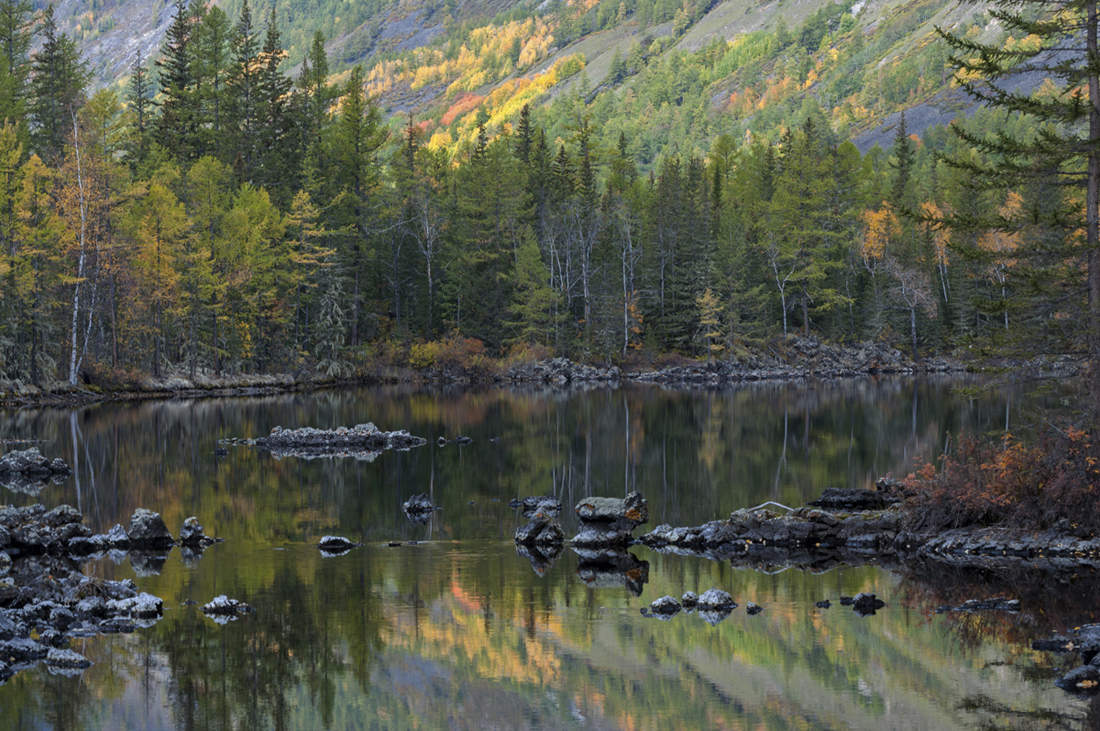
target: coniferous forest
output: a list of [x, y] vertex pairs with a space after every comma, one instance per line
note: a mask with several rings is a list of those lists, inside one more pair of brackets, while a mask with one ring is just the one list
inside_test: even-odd
[[[369, 361], [428, 367], [445, 354], [470, 358], [561, 354], [596, 363], [666, 355], [719, 358], [751, 350], [780, 334], [803, 333], [842, 343], [877, 339], [921, 355], [994, 346], [1000, 353], [1085, 352], [1084, 190], [1063, 184], [1059, 171], [991, 182], [975, 173], [1008, 153], [941, 126], [910, 135], [902, 113], [889, 150], [873, 147], [865, 155], [838, 134], [812, 97], [770, 134], [717, 134], [705, 152], [681, 152], [674, 142], [642, 160], [625, 131], [609, 146], [583, 103], [521, 109], [503, 123], [481, 118], [472, 139], [451, 146], [431, 144], [413, 115], [383, 117], [360, 66], [334, 77], [320, 33], [291, 73], [275, 10], [254, 18], [247, 1], [234, 19], [218, 7], [176, 0], [172, 24], [154, 62], [133, 67], [125, 89], [96, 88], [74, 42], [57, 28], [51, 6], [36, 14], [26, 0], [0, 1], [0, 155], [5, 173], [0, 183], [0, 379], [38, 384], [153, 376], [279, 372], [344, 376]], [[992, 107], [973, 108], [966, 128], [1042, 140], [1043, 121]], [[796, 49], [800, 35], [783, 27], [777, 41]]]

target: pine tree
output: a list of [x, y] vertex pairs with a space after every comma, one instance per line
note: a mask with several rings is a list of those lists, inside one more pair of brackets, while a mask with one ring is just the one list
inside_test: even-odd
[[228, 158], [240, 181], [253, 181], [258, 160], [257, 144], [261, 110], [259, 88], [261, 69], [258, 59], [258, 49], [248, 0], [244, 0], [232, 42], [233, 59], [232, 66], [227, 82], [227, 118]]
[[140, 63], [136, 62], [132, 67], [127, 99], [131, 116], [131, 138], [127, 153], [131, 168], [135, 171], [146, 163], [152, 141], [152, 97], [146, 70]]
[[57, 163], [63, 154], [65, 141], [72, 128], [72, 121], [83, 102], [85, 85], [88, 78], [87, 70], [74, 43], [66, 34], [59, 32], [55, 20], [53, 6], [49, 4], [44, 11], [41, 29], [43, 40], [41, 48], [32, 56], [31, 101], [31, 131], [33, 147], [47, 163]]

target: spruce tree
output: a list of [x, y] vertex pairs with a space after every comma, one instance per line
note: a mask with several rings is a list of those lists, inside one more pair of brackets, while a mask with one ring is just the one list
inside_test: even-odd
[[[1097, 40], [1100, 23], [1097, 0], [1037, 0], [1025, 3], [1014, 0], [993, 0], [987, 11], [1009, 35], [1027, 37], [1029, 42], [1006, 45], [937, 29], [950, 48], [957, 82], [975, 99], [1016, 119], [1023, 116], [1039, 123], [1036, 134], [1025, 136], [1001, 130], [989, 134], [960, 123], [953, 126], [960, 138], [985, 156], [981, 161], [957, 155], [948, 159], [951, 164], [967, 172], [978, 190], [1003, 191], [1042, 179], [1051, 180], [1077, 202], [1068, 206], [1060, 195], [1034, 202], [1026, 217], [1033, 224], [1061, 232], [1062, 260], [1085, 259], [1083, 282], [1078, 280], [1079, 291], [1087, 291], [1086, 342], [1091, 365], [1092, 402], [1100, 405], [1100, 45]], [[1001, 220], [988, 207], [985, 215], [956, 215], [949, 221], [959, 228], [1011, 228], [1013, 223]], [[1032, 93], [1030, 85], [1017, 83], [1026, 76], [1051, 80], [1044, 93]], [[1074, 246], [1072, 232], [1083, 226], [1086, 234], [1084, 248]], [[1100, 407], [1096, 407], [1092, 418], [1100, 422]]]
[[280, 67], [286, 53], [282, 47], [275, 9], [273, 5], [268, 19], [264, 43], [258, 59], [260, 70], [257, 82], [258, 102], [258, 156], [255, 176], [258, 182], [269, 190], [278, 204], [289, 204], [299, 173], [298, 145], [288, 143], [293, 127], [290, 104], [291, 79], [283, 74]]
[[176, 0], [174, 14], [161, 50], [161, 56], [156, 63], [161, 94], [160, 105], [160, 117], [157, 123], [156, 136], [158, 143], [166, 150], [171, 151], [179, 162], [191, 161], [198, 152], [198, 91], [193, 70], [192, 27], [192, 14], [185, 0]]
[[29, 51], [32, 33], [32, 6], [28, 0], [0, 0], [0, 67], [0, 121], [7, 119], [18, 126], [21, 143], [26, 143], [27, 84], [30, 71]]
[[33, 72], [31, 82], [32, 99], [31, 106], [31, 134], [34, 148], [47, 163], [57, 163], [63, 155], [65, 142], [72, 130], [73, 118], [83, 102], [88, 73], [74, 42], [57, 28], [53, 7], [49, 4], [44, 11], [41, 29], [43, 40], [42, 46], [32, 59]]

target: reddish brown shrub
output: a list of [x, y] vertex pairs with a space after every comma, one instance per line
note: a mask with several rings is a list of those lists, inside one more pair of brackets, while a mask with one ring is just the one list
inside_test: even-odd
[[1004, 525], [1025, 529], [1043, 530], [1057, 526], [1082, 533], [1100, 534], [1100, 445], [1089, 432], [1068, 427], [1064, 430], [1053, 429], [1030, 447], [1009, 434], [998, 440], [964, 440], [954, 455], [942, 457], [939, 470], [928, 463], [905, 480], [910, 493], [910, 528], [932, 530], [975, 525]]

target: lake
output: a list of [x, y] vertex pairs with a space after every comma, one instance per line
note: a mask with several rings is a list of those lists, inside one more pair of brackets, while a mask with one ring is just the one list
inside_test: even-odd
[[[568, 547], [555, 561], [521, 556], [510, 539], [521, 518], [507, 503], [515, 496], [554, 494], [562, 499], [566, 535], [577, 530], [571, 507], [585, 496], [639, 491], [649, 502], [650, 523], [697, 524], [769, 500], [798, 506], [831, 486], [870, 487], [880, 475], [903, 475], [949, 448], [961, 436], [1013, 428], [1020, 400], [1010, 391], [977, 394], [957, 379], [865, 379], [808, 385], [761, 384], [717, 392], [682, 392], [646, 387], [581, 391], [356, 389], [252, 398], [105, 404], [79, 409], [0, 411], [0, 439], [38, 439], [44, 455], [64, 457], [74, 468], [74, 476], [35, 497], [0, 489], [0, 503], [74, 504], [97, 532], [122, 522], [139, 506], [159, 511], [174, 534], [190, 514], [224, 542], [187, 561], [176, 548], [162, 565], [106, 558], [85, 566], [98, 577], [135, 579], [139, 589], [164, 598], [164, 618], [131, 634], [74, 640], [73, 647], [96, 663], [77, 678], [50, 675], [43, 665], [0, 686], [0, 727], [13, 729], [724, 728], [825, 729], [1078, 728], [1100, 717], [1094, 705], [1056, 689], [1060, 659], [1030, 649], [1030, 641], [1069, 623], [1094, 619], [1097, 582], [1087, 576], [1047, 606], [1034, 606], [1047, 587], [1012, 581], [894, 571], [873, 565], [809, 570], [742, 566], [633, 548], [631, 571], [594, 577]], [[219, 438], [265, 436], [275, 425], [331, 427], [367, 422], [428, 437], [424, 448], [381, 454], [374, 461], [278, 459], [245, 446], [218, 452]], [[742, 606], [716, 625], [688, 612], [662, 622], [639, 612], [656, 597], [722, 587]], [[1022, 594], [1023, 612], [962, 615], [934, 612], [937, 605], [1006, 591]], [[203, 615], [198, 606], [223, 593], [250, 603], [255, 613], [222, 626]], [[441, 508], [425, 525], [407, 520], [400, 503], [423, 491]], [[875, 591], [888, 605], [873, 616], [861, 616], [836, 600], [861, 591]], [[322, 557], [315, 544], [328, 533], [365, 543], [344, 556]], [[435, 443], [460, 434], [473, 439], [469, 445]], [[748, 600], [765, 607], [754, 617], [743, 611]]]

